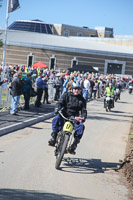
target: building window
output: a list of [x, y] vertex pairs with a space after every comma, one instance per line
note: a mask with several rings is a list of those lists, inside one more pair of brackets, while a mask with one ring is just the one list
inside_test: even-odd
[[56, 66], [56, 56], [54, 55], [53, 54], [51, 58], [50, 56], [50, 64], [49, 67], [50, 65], [50, 70], [55, 70]]
[[79, 36], [79, 37], [83, 35], [82, 32], [77, 32], [77, 36]]
[[70, 31], [66, 30], [64, 32], [64, 36], [68, 37], [70, 35]]
[[126, 62], [125, 61], [111, 60], [105, 60], [104, 73], [105, 74], [125, 74]]
[[30, 67], [34, 62], [34, 57], [31, 52], [27, 57], [27, 66]]
[[72, 58], [71, 64], [71, 68], [72, 68], [76, 65], [78, 64], [78, 61], [75, 56], [73, 60]]

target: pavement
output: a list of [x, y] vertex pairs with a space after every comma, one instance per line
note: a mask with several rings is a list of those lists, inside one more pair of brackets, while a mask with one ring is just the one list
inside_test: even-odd
[[9, 112], [9, 110], [0, 112], [0, 136], [7, 134], [32, 125], [39, 122], [43, 121], [50, 118], [54, 116], [54, 111], [55, 103], [50, 103], [52, 104], [42, 104], [41, 107], [37, 108], [33, 105], [30, 106], [30, 110], [28, 111], [22, 109], [24, 108], [20, 107], [19, 107], [17, 115], [11, 115]]
[[[5, 111], [0, 112], [0, 136], [7, 134], [32, 125], [45, 120], [53, 117], [54, 115], [55, 102], [50, 103], [52, 104], [42, 104], [41, 107], [38, 108], [36, 107], [32, 104], [30, 106], [30, 110], [28, 111], [23, 110], [23, 108], [21, 107], [19, 108], [18, 115], [11, 115], [9, 111], [10, 110], [3, 112]], [[89, 103], [92, 100], [88, 100]]]

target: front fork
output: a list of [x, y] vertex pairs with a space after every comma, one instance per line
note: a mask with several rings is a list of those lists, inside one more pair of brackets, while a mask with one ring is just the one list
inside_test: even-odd
[[61, 147], [62, 147], [62, 142], [63, 144], [65, 134], [69, 134], [69, 139], [67, 147], [65, 153], [69, 153], [69, 150], [73, 141], [74, 137], [75, 130], [73, 128], [72, 132], [66, 132], [60, 131], [57, 136], [55, 147], [55, 156], [59, 155], [58, 154], [58, 150], [59, 152]]
[[68, 143], [67, 148], [66, 150], [68, 154], [69, 152], [69, 150], [71, 146], [74, 139], [75, 128], [74, 130], [73, 128], [73, 130], [70, 134], [69, 132], [70, 136]]

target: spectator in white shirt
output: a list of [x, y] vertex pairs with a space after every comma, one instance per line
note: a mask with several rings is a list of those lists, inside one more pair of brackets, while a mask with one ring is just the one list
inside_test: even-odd
[[86, 101], [88, 100], [88, 95], [90, 87], [90, 81], [89, 81], [87, 76], [86, 75], [84, 82], [83, 96]]

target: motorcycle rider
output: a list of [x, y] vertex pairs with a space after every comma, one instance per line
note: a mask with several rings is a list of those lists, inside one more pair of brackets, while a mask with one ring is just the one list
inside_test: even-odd
[[129, 81], [128, 84], [128, 85], [133, 87], [133, 79]]
[[128, 84], [129, 94], [131, 94], [133, 89], [133, 79], [129, 81]]
[[118, 98], [120, 101], [120, 97], [122, 86], [120, 84], [120, 82], [116, 82], [115, 87], [115, 92], [118, 88], [119, 93], [118, 91]]
[[[106, 87], [105, 94], [107, 96], [112, 97], [111, 99], [111, 103], [110, 101], [112, 108], [114, 108], [114, 88], [112, 84], [113, 83], [108, 83], [110, 84]], [[104, 106], [105, 104], [106, 98], [105, 100], [104, 98]]]
[[59, 110], [63, 108], [63, 112], [62, 110], [63, 115], [67, 118], [74, 118], [80, 116], [84, 119], [83, 120], [74, 124], [75, 132], [74, 137], [74, 141], [70, 148], [69, 153], [75, 154], [75, 150], [77, 147], [77, 145], [82, 137], [84, 130], [85, 127], [83, 123], [85, 120], [87, 116], [86, 106], [86, 102], [85, 100], [80, 93], [81, 91], [81, 89], [79, 85], [73, 85], [72, 88], [72, 92], [64, 93], [61, 97], [59, 101], [55, 110], [55, 114], [57, 114], [52, 121], [52, 128], [53, 132], [51, 134], [51, 139], [49, 140], [49, 144], [50, 146], [54, 146], [56, 142], [56, 138], [58, 133], [62, 128], [64, 124], [64, 120], [62, 117], [58, 112]]

